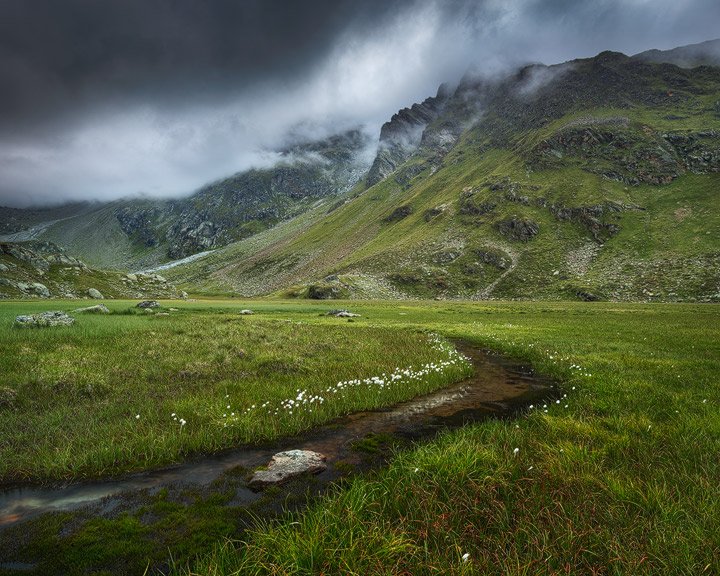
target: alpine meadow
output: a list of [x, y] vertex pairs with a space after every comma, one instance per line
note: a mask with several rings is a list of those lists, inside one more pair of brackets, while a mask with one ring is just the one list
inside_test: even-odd
[[707, 0], [641, 2], [440, 0], [338, 0], [146, 1], [7, 0], [0, 13], [0, 167], [0, 574], [224, 576], [265, 575], [708, 575], [720, 573], [720, 101], [720, 5]]

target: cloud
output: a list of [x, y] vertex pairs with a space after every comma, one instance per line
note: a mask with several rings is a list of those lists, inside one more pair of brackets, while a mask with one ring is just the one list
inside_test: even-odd
[[665, 0], [406, 0], [390, 3], [379, 0], [308, 0], [304, 2], [264, 0], [197, 2], [190, 0], [132, 0], [97, 2], [86, 0], [8, 0], [0, 5], [0, 73], [4, 79], [0, 99], [0, 204], [25, 205], [81, 199], [111, 199], [139, 193], [162, 197], [186, 195], [205, 183], [252, 166], [265, 166], [278, 156], [267, 153], [292, 141], [321, 137], [360, 125], [377, 135], [380, 125], [399, 109], [434, 94], [441, 81], [456, 81], [471, 64], [488, 74], [530, 61], [556, 63], [610, 49], [631, 53], [704, 40], [713, 36], [712, 24], [720, 20], [720, 5], [714, 1], [692, 0], [682, 3]]

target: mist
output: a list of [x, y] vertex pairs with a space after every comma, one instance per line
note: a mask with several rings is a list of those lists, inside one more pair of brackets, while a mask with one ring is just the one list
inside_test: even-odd
[[[440, 82], [456, 82], [470, 66], [491, 75], [528, 62], [558, 63], [612, 49], [630, 54], [654, 48], [664, 49], [714, 38], [720, 17], [720, 2], [705, 0], [580, 0], [532, 1], [407, 0], [393, 4], [376, 0], [359, 3], [347, 0], [208, 2], [146, 0], [109, 2], [33, 0], [7, 0], [0, 5], [0, 68], [4, 89], [0, 97], [0, 204], [19, 207], [83, 200], [109, 200], [138, 194], [162, 198], [183, 196], [216, 179], [252, 167], [269, 166], [279, 158], [275, 152], [292, 142], [319, 138], [360, 126], [376, 140], [381, 125], [397, 110], [435, 94]], [[539, 74], [532, 83], [548, 81]]]

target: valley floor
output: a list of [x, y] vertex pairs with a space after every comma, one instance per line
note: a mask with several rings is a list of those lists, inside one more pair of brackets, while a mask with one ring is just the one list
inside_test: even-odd
[[[392, 372], [397, 368], [442, 360], [444, 352], [428, 344], [428, 332], [459, 338], [532, 362], [537, 371], [561, 381], [564, 396], [555, 403], [535, 406], [517, 420], [495, 420], [472, 425], [398, 454], [388, 468], [370, 476], [358, 477], [302, 512], [260, 525], [237, 541], [228, 525], [203, 535], [201, 526], [171, 551], [179, 574], [712, 574], [720, 572], [720, 501], [716, 498], [720, 472], [720, 308], [714, 305], [523, 302], [295, 302], [223, 300], [164, 304], [178, 310], [162, 317], [132, 313], [130, 302], [110, 302], [114, 314], [81, 319], [61, 337], [49, 331], [8, 329], [14, 314], [50, 306], [47, 302], [3, 303], [0, 307], [5, 404], [2, 442], [4, 479], [70, 477], [99, 473], [82, 438], [87, 431], [104, 450], [112, 437], [114, 471], [166, 462], [184, 453], [222, 448], [222, 435], [216, 433], [224, 407], [213, 403], [220, 391], [255, 394], [269, 381], [278, 382], [276, 403], [318, 381], [318, 390], [351, 378]], [[116, 539], [142, 564], [147, 530], [127, 519], [96, 524], [61, 551], [86, 573], [93, 572]], [[80, 423], [75, 433], [48, 439], [49, 423], [69, 418], [61, 411], [80, 405], [79, 416], [93, 414], [93, 427]], [[167, 451], [143, 450], [134, 426], [154, 441], [167, 437]], [[314, 420], [308, 414], [273, 433], [284, 433], [333, 416], [326, 412]], [[232, 442], [274, 432], [253, 428], [249, 417]], [[352, 322], [324, 315], [329, 309], [346, 307], [361, 315]], [[38, 541], [56, 543], [49, 531], [63, 532], [63, 520], [46, 525]], [[431, 388], [462, 377], [459, 368], [428, 383]], [[172, 412], [189, 422], [181, 431], [193, 441], [179, 440], [180, 428]], [[138, 398], [145, 386], [127, 387], [131, 382], [151, 383], [154, 391]], [[236, 385], [242, 372], [255, 386]], [[68, 444], [81, 448], [66, 451], [48, 448]], [[254, 316], [238, 316], [245, 307], [254, 310]], [[390, 396], [373, 402], [386, 403], [398, 400]], [[140, 372], [131, 362], [144, 358]], [[205, 431], [193, 436], [191, 423]], [[367, 393], [353, 399], [367, 403]], [[421, 392], [407, 388], [407, 397]]]

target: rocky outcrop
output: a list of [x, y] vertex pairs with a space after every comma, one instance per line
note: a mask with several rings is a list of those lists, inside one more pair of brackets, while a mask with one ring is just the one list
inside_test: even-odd
[[497, 224], [498, 231], [505, 236], [513, 240], [521, 241], [525, 242], [530, 240], [536, 236], [539, 232], [539, 225], [532, 220], [526, 219], [513, 218], [508, 220], [502, 221]]
[[447, 86], [443, 84], [438, 91], [437, 96], [428, 98], [421, 103], [417, 103], [408, 108], [404, 108], [392, 116], [391, 120], [383, 125], [381, 129], [377, 154], [366, 178], [366, 185], [372, 186], [385, 178], [410, 157], [420, 146], [426, 127], [438, 117], [442, 111], [450, 96]]
[[620, 227], [616, 224], [603, 222], [601, 219], [610, 213], [615, 213], [620, 212], [622, 208], [614, 204], [602, 205], [569, 208], [561, 205], [551, 205], [549, 208], [551, 212], [558, 220], [575, 222], [585, 227], [591, 234], [594, 240], [601, 243], [620, 232]]
[[45, 327], [68, 326], [73, 324], [75, 320], [74, 318], [61, 311], [50, 311], [29, 315], [21, 315], [16, 317], [15, 322], [15, 326], [22, 327]]
[[323, 471], [328, 467], [325, 463], [326, 457], [319, 453], [306, 450], [291, 450], [275, 454], [268, 465], [266, 470], [259, 470], [254, 473], [249, 482], [249, 487], [255, 490], [259, 490], [269, 486], [281, 484], [301, 475], [306, 474], [316, 474]]

